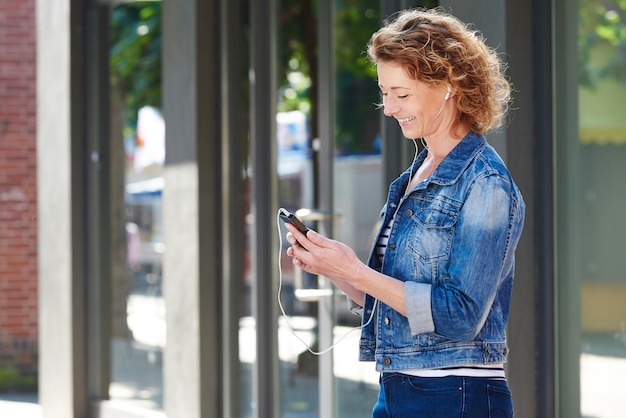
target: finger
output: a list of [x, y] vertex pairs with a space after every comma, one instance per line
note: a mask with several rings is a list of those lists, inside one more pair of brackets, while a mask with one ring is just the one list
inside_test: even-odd
[[301, 269], [306, 270], [305, 265], [302, 261], [302, 260], [296, 257], [294, 257], [293, 260], [293, 264]]
[[314, 245], [321, 247], [325, 247], [329, 246], [329, 244], [330, 240], [326, 237], [313, 230], [309, 230], [306, 235], [306, 239]]
[[313, 274], [316, 274], [313, 270], [311, 266], [307, 264], [299, 258], [295, 258], [294, 256], [293, 260], [293, 264], [297, 267], [303, 270]]
[[303, 249], [308, 251], [307, 245], [310, 246], [310, 242], [307, 238], [307, 236], [300, 232], [297, 228], [290, 224], [286, 224], [289, 231], [288, 234], [290, 234], [294, 241], [289, 241], [292, 245], [292, 247], [297, 247], [297, 249]]
[[[298, 248], [302, 248], [302, 247], [296, 238], [291, 232], [287, 232], [286, 237], [287, 242], [292, 246], [288, 248], [287, 253], [289, 256], [293, 256], [293, 251], [294, 249]], [[288, 251], [291, 249], [292, 251]]]
[[286, 226], [289, 232], [290, 233], [297, 239], [306, 236], [300, 232], [295, 226], [290, 223], [287, 223]]

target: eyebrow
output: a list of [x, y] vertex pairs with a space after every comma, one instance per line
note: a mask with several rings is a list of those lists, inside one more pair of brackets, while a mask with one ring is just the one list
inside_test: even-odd
[[[408, 90], [412, 89], [409, 87], [397, 86], [393, 86], [388, 88], [390, 90], [394, 90], [403, 89]], [[382, 85], [378, 84], [379, 89], [383, 87]]]

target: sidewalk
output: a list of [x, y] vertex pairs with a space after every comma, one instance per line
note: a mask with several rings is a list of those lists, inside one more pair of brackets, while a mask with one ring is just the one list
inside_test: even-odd
[[[626, 399], [623, 395], [623, 382], [626, 377], [626, 358], [613, 356], [609, 352], [595, 353], [582, 353], [580, 360], [581, 398], [581, 416], [591, 418], [624, 418], [626, 407]], [[365, 416], [376, 396], [377, 391], [376, 382], [378, 375], [374, 372], [370, 363], [361, 363], [356, 367], [348, 361], [337, 361], [334, 365], [334, 374], [337, 378], [337, 386], [340, 417]], [[296, 416], [287, 414], [298, 412], [297, 416], [301, 417], [308, 413], [313, 417], [317, 402], [317, 380], [296, 374], [294, 369], [293, 380], [289, 386], [282, 386], [284, 406], [287, 416]], [[36, 394], [0, 393], [0, 418], [42, 418], [43, 414]], [[253, 335], [245, 336], [246, 332], [251, 332], [252, 323], [242, 323], [243, 339], [248, 342], [240, 347], [240, 357], [242, 361], [242, 379], [251, 379], [251, 369], [255, 360]], [[297, 356], [303, 352], [302, 343], [297, 341], [288, 341], [283, 334], [283, 342], [280, 347], [281, 364], [286, 367], [295, 367]], [[358, 346], [354, 340], [359, 335], [355, 333], [346, 337], [353, 340], [338, 344], [335, 350], [338, 359], [356, 358]], [[344, 335], [347, 329], [338, 326], [336, 338]], [[244, 390], [243, 397], [251, 401], [251, 394]], [[241, 384], [245, 388], [250, 388], [250, 381], [246, 381]], [[370, 402], [364, 405], [359, 401], [365, 398]], [[245, 417], [247, 411], [242, 411]], [[369, 392], [364, 396], [363, 391]]]
[[0, 393], [0, 417], [5, 418], [40, 418], [43, 416], [41, 408], [37, 402], [36, 394], [10, 394]]

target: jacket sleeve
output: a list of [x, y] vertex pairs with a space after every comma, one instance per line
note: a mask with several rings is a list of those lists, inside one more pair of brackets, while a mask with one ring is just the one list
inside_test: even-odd
[[407, 282], [405, 286], [405, 301], [412, 334], [435, 332], [451, 340], [465, 341], [474, 339], [482, 327], [490, 311], [503, 275], [504, 266], [509, 255], [511, 210], [513, 206], [511, 184], [504, 176], [491, 174], [477, 179], [470, 189], [455, 226], [447, 265], [440, 269], [437, 279], [433, 284], [412, 282]]

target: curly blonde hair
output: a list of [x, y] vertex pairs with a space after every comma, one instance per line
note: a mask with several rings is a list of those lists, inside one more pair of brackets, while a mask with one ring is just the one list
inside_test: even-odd
[[451, 84], [460, 117], [457, 123], [467, 124], [474, 132], [483, 133], [499, 128], [503, 123], [511, 98], [511, 86], [504, 74], [505, 66], [495, 51], [485, 44], [483, 36], [455, 17], [446, 13], [441, 7], [433, 9], [412, 9], [399, 12], [379, 30], [373, 34], [368, 44], [367, 53], [372, 63], [387, 62], [401, 65], [412, 79], [418, 80], [434, 85]]

